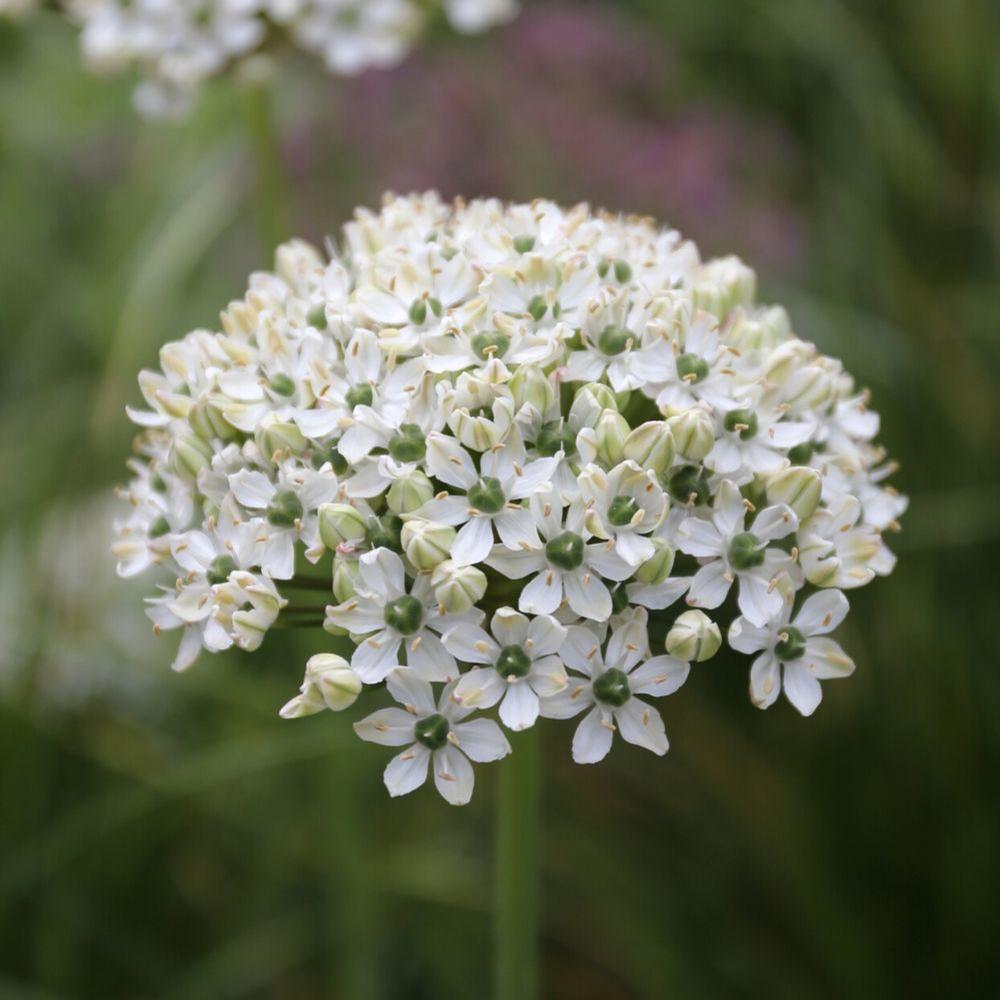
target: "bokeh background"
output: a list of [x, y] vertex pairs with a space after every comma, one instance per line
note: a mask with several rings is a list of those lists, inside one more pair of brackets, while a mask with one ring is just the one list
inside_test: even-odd
[[[784, 701], [762, 714], [748, 704], [745, 662], [720, 654], [663, 705], [673, 750], [662, 760], [621, 744], [599, 769], [570, 765], [568, 724], [545, 726], [543, 994], [552, 998], [998, 996], [1000, 681], [997, 633], [1000, 551], [1000, 59], [1000, 7], [975, 0], [622, 0], [616, 3], [530, 2], [518, 22], [475, 41], [439, 35], [392, 72], [336, 82], [308, 58], [279, 57], [280, 154], [293, 187], [294, 231], [317, 241], [386, 188], [552, 198], [651, 213], [678, 226], [709, 254], [737, 251], [758, 268], [763, 299], [786, 303], [800, 333], [838, 357], [873, 391], [901, 488], [911, 496], [895, 575], [851, 596], [854, 611], [841, 639], [859, 664], [852, 681], [829, 685], [817, 716], [803, 721]], [[18, 998], [468, 998], [489, 990], [495, 767], [481, 769], [473, 805], [452, 811], [428, 791], [390, 802], [379, 780], [386, 754], [351, 740], [344, 715], [280, 722], [275, 710], [296, 689], [311, 639], [273, 635], [261, 654], [206, 657], [184, 677], [169, 672], [173, 640], [154, 640], [141, 610], [143, 586], [117, 581], [107, 550], [112, 494], [132, 438], [122, 405], [138, 398], [133, 377], [165, 341], [207, 324], [271, 255], [252, 211], [256, 169], [238, 88], [216, 82], [184, 125], [144, 125], [129, 110], [129, 80], [99, 81], [79, 68], [73, 29], [51, 13], [0, 28], [0, 784], [0, 996]]]

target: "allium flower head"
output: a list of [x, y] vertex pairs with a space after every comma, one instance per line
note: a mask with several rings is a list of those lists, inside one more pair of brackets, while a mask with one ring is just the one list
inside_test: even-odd
[[651, 222], [551, 204], [446, 203], [432, 193], [387, 199], [379, 213], [360, 209], [325, 255], [299, 240], [279, 248], [274, 272], [253, 274], [245, 297], [222, 312], [220, 331], [197, 330], [161, 350], [161, 371], [139, 374], [146, 407], [128, 412], [142, 428], [114, 548], [125, 577], [159, 567], [163, 580], [148, 609], [156, 629], [182, 632], [175, 668], [188, 668], [201, 649], [257, 649], [273, 625], [322, 625], [340, 640], [308, 663], [301, 689], [281, 711], [288, 718], [344, 708], [386, 686], [401, 708], [380, 708], [354, 727], [365, 740], [403, 748], [385, 771], [391, 793], [411, 792], [432, 772], [439, 792], [453, 804], [469, 800], [473, 764], [498, 759], [511, 750], [496, 722], [467, 717], [492, 710], [509, 730], [582, 715], [571, 748], [578, 763], [597, 762], [621, 739], [662, 755], [669, 745], [656, 700], [679, 690], [694, 664], [712, 658], [726, 635], [733, 650], [753, 656], [749, 685], [754, 705], [768, 708], [782, 691], [803, 715], [818, 707], [822, 680], [847, 676], [855, 666], [829, 634], [849, 611], [844, 591], [891, 572], [894, 559], [883, 539], [907, 504], [885, 481], [892, 467], [874, 441], [878, 419], [841, 365], [796, 336], [784, 311], [755, 304], [755, 274], [735, 258], [703, 262], [693, 244]]
[[[81, 48], [86, 65], [99, 72], [137, 71], [142, 79], [133, 96], [137, 109], [148, 117], [172, 117], [184, 113], [202, 83], [260, 49], [271, 34], [280, 35], [299, 47], [322, 58], [329, 72], [350, 76], [369, 68], [390, 66], [401, 60], [421, 33], [429, 17], [440, 10], [458, 32], [479, 32], [515, 16], [516, 0], [272, 0], [67, 0], [68, 13], [81, 25]], [[17, 11], [26, 6], [27, 0], [0, 0]]]

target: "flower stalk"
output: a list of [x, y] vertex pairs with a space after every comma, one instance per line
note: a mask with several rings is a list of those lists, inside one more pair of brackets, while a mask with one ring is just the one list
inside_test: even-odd
[[494, 976], [496, 1000], [533, 1000], [538, 994], [538, 963], [540, 844], [541, 766], [540, 733], [536, 726], [517, 734], [513, 740], [514, 752], [501, 768], [498, 783], [494, 922]]

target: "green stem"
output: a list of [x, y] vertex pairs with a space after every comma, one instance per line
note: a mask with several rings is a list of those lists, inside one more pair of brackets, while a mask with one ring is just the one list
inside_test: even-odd
[[496, 1000], [534, 1000], [538, 992], [539, 846], [541, 762], [539, 729], [536, 725], [513, 738], [513, 752], [500, 768], [499, 775], [495, 886], [494, 971]]
[[274, 100], [272, 90], [266, 79], [255, 79], [248, 82], [244, 96], [246, 126], [255, 164], [257, 187], [255, 201], [255, 208], [259, 236], [270, 256], [279, 244], [290, 237], [289, 220], [290, 214], [287, 182], [281, 156], [281, 139], [274, 111]]

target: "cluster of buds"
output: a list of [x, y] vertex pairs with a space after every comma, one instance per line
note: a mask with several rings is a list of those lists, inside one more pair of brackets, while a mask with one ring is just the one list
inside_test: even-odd
[[245, 297], [223, 311], [220, 331], [197, 330], [161, 349], [161, 369], [139, 374], [147, 409], [128, 411], [141, 427], [115, 549], [124, 576], [159, 566], [165, 584], [148, 609], [157, 629], [183, 631], [175, 668], [190, 666], [200, 649], [255, 648], [274, 624], [321, 626], [354, 652], [311, 658], [300, 693], [281, 710], [287, 718], [342, 708], [384, 687], [400, 706], [379, 709], [354, 727], [363, 739], [402, 748], [385, 772], [391, 794], [409, 792], [432, 774], [446, 800], [461, 804], [473, 793], [472, 762], [497, 759], [511, 750], [498, 721], [470, 715], [493, 710], [508, 730], [583, 715], [571, 743], [574, 760], [588, 764], [606, 756], [615, 734], [660, 755], [668, 745], [662, 717], [648, 699], [672, 694], [723, 642], [753, 657], [749, 672], [752, 703], [765, 709], [782, 693], [804, 715], [816, 710], [823, 680], [849, 675], [855, 665], [829, 635], [849, 610], [845, 594], [894, 567], [882, 533], [895, 528], [906, 501], [884, 482], [893, 469], [874, 440], [879, 420], [841, 365], [795, 335], [784, 309], [755, 305], [755, 274], [735, 258], [702, 261], [692, 243], [647, 221], [551, 204], [444, 203], [434, 193], [386, 200], [380, 212], [359, 210], [327, 257], [301, 241], [280, 247], [274, 272], [253, 274]]
[[[67, 15], [81, 27], [81, 50], [87, 66], [99, 73], [137, 72], [141, 80], [133, 94], [137, 111], [150, 118], [177, 117], [186, 112], [202, 84], [277, 41], [283, 40], [322, 58], [330, 73], [352, 76], [366, 69], [392, 66], [405, 56], [432, 18], [443, 17], [459, 32], [475, 33], [512, 18], [517, 10], [516, 0], [167, 0], [60, 0]], [[0, 0], [0, 14], [24, 15], [38, 0]]]

